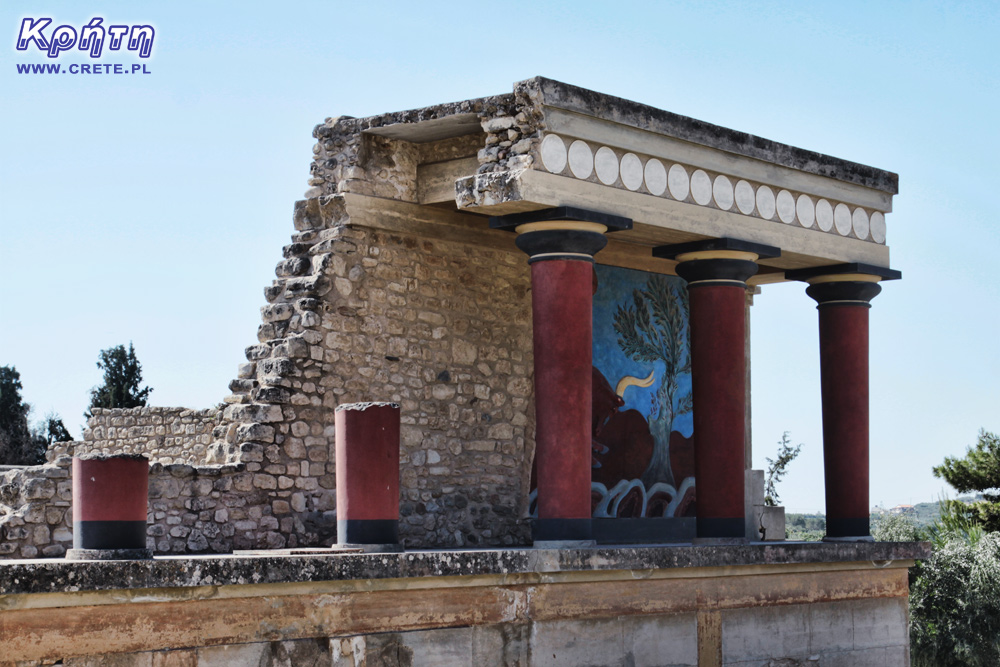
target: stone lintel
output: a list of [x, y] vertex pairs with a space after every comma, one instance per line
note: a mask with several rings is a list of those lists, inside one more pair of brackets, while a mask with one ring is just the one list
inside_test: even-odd
[[502, 216], [562, 206], [569, 202], [578, 207], [601, 211], [631, 219], [634, 226], [614, 234], [618, 240], [647, 247], [725, 237], [737, 237], [752, 242], [781, 248], [781, 256], [762, 260], [761, 264], [785, 271], [795, 269], [849, 262], [882, 265], [889, 264], [889, 247], [885, 245], [741, 214], [737, 211], [726, 211], [612, 187], [533, 169], [517, 171], [490, 172], [456, 180], [456, 200], [459, 211], [494, 216]]

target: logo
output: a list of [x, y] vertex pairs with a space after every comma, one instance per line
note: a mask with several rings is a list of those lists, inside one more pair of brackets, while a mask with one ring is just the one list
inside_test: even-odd
[[106, 46], [109, 51], [122, 51], [123, 45], [126, 50], [137, 52], [139, 58], [150, 58], [155, 34], [154, 28], [149, 25], [112, 25], [104, 26], [104, 17], [94, 17], [79, 30], [69, 25], [61, 25], [45, 34], [54, 19], [43, 17], [41, 18], [23, 18], [16, 44], [17, 51], [30, 51], [32, 46], [39, 51], [45, 52], [48, 58], [58, 58], [61, 53], [75, 49], [89, 53], [90, 58], [100, 58]]

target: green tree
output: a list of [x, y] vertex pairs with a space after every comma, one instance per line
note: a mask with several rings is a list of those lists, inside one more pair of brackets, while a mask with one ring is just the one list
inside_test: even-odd
[[1000, 664], [1000, 533], [985, 532], [977, 528], [966, 534], [942, 532], [936, 538], [931, 558], [916, 565], [916, 572], [911, 572], [910, 600], [910, 618], [911, 653], [914, 667], [991, 667]]
[[776, 459], [764, 457], [768, 464], [765, 481], [765, 494], [764, 503], [768, 506], [777, 506], [780, 500], [776, 487], [787, 471], [787, 467], [799, 454], [803, 445], [791, 446], [790, 433], [786, 431], [779, 442], [779, 449]]
[[104, 371], [103, 384], [91, 390], [91, 402], [85, 414], [87, 418], [91, 417], [93, 408], [129, 408], [145, 406], [152, 389], [148, 386], [141, 389], [142, 377], [141, 365], [136, 356], [131, 341], [127, 351], [122, 344], [100, 351], [97, 367]]
[[968, 448], [964, 457], [946, 457], [941, 465], [933, 468], [933, 475], [943, 479], [960, 493], [979, 492], [983, 500], [967, 504], [956, 501], [942, 500], [942, 514], [965, 514], [972, 523], [980, 525], [985, 531], [1000, 531], [1000, 437], [984, 430], [980, 430], [976, 444]]
[[54, 413], [48, 413], [40, 425], [38, 431], [38, 436], [43, 437], [46, 441], [47, 445], [57, 442], [71, 441], [73, 438], [59, 416]]
[[619, 306], [615, 314], [613, 325], [618, 337], [618, 343], [625, 355], [637, 361], [653, 363], [659, 361], [665, 363], [665, 373], [655, 394], [649, 424], [654, 443], [653, 456], [641, 480], [648, 486], [657, 482], [674, 483], [669, 458], [669, 443], [675, 417], [691, 411], [693, 406], [691, 392], [679, 396], [679, 380], [681, 375], [690, 372], [691, 362], [689, 350], [688, 293], [686, 287], [678, 281], [659, 275], [652, 275], [644, 288], [633, 290], [633, 305]]
[[21, 392], [23, 388], [18, 371], [12, 366], [1, 366], [0, 371], [0, 464], [15, 465], [35, 465], [45, 461], [46, 439], [33, 432], [29, 426], [28, 418], [32, 407], [22, 399]]
[[872, 537], [875, 541], [884, 542], [912, 542], [920, 539], [920, 532], [910, 518], [900, 513], [895, 514], [887, 511], [880, 511], [871, 514], [870, 519]]

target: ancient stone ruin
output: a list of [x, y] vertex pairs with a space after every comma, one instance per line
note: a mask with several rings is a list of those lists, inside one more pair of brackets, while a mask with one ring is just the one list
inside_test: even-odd
[[[185, 559], [132, 561], [119, 581], [109, 581], [112, 563], [60, 561], [56, 570], [27, 562], [0, 566], [10, 604], [0, 614], [0, 642], [22, 661], [120, 653], [139, 664], [179, 650], [191, 664], [318, 659], [349, 664], [458, 664], [474, 655], [493, 664], [619, 664], [756, 664], [772, 659], [841, 661], [835, 664], [907, 664], [906, 571], [925, 546], [870, 544], [868, 521], [868, 312], [882, 281], [901, 277], [890, 266], [885, 223], [898, 187], [896, 174], [774, 142], [545, 78], [517, 82], [512, 93], [366, 118], [335, 117], [316, 127], [308, 190], [294, 208], [292, 233], [265, 293], [257, 335], [217, 409], [95, 410], [82, 442], [60, 443], [44, 466], [0, 470], [0, 555], [14, 559], [61, 558], [73, 543], [71, 456], [143, 455], [149, 459], [147, 549]], [[819, 305], [829, 544], [785, 545], [762, 542], [784, 538], [780, 513], [764, 512], [759, 474], [750, 470], [748, 308], [761, 285], [800, 280]], [[365, 475], [335, 467], [337, 407], [373, 401], [399, 406], [398, 539], [406, 553], [322, 552], [337, 542], [338, 521], [388, 521], [390, 514], [337, 516], [338, 475]], [[80, 599], [101, 609], [67, 633], [60, 614], [77, 614], [72, 601], [38, 613], [31, 600], [63, 591], [87, 591]], [[155, 629], [98, 641], [136, 613], [154, 614]], [[45, 648], [29, 638], [28, 627], [48, 628]], [[146, 591], [134, 613], [122, 591]], [[802, 618], [830, 632], [795, 633]]]

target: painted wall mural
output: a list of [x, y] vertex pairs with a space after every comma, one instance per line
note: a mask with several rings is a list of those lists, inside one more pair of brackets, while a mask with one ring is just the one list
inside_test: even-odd
[[[694, 517], [696, 511], [688, 292], [684, 281], [677, 277], [615, 267], [595, 265], [593, 311], [592, 432], [592, 515], [596, 518], [653, 518]], [[529, 515], [537, 516], [536, 476], [532, 470]]]
[[593, 317], [594, 344], [593, 353], [592, 505], [594, 517], [641, 518], [695, 516], [695, 494], [688, 296], [684, 281], [676, 277], [614, 267], [596, 265]]

